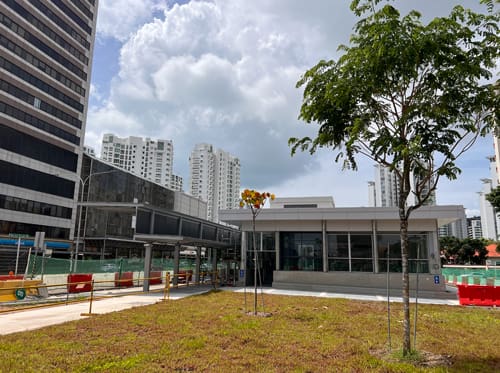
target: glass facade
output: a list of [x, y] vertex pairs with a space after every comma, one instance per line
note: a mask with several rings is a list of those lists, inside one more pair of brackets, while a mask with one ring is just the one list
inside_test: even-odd
[[11, 128], [0, 124], [0, 148], [5, 149], [24, 156], [71, 171], [76, 172], [78, 157], [76, 153], [63, 149], [37, 138]]
[[328, 234], [328, 267], [330, 271], [350, 271], [373, 272], [373, 262], [372, 235], [369, 233], [336, 233], [334, 234]]
[[322, 232], [280, 232], [280, 270], [301, 271], [323, 271], [322, 242]]
[[[373, 234], [369, 232], [329, 232], [327, 236], [327, 264], [328, 271], [365, 272], [376, 272], [378, 267], [378, 272], [386, 272], [388, 262], [390, 272], [401, 272], [401, 257], [400, 234], [392, 233], [387, 234], [381, 233], [376, 234], [376, 245], [373, 244]], [[280, 270], [291, 271], [323, 271], [322, 236], [321, 232], [280, 232]], [[409, 273], [429, 273], [428, 254], [428, 233], [409, 234]], [[257, 250], [268, 251], [276, 251], [275, 232], [256, 232]], [[246, 232], [247, 252], [253, 252], [252, 231]], [[248, 260], [253, 260], [249, 253]], [[389, 249], [389, 259], [386, 258]], [[262, 241], [262, 250], [259, 246]]]
[[73, 198], [75, 185], [72, 181], [31, 169], [5, 162], [0, 160], [0, 183], [7, 184], [57, 196], [68, 198]]
[[[402, 272], [401, 255], [401, 247], [399, 234], [379, 234], [377, 237], [377, 246], [379, 266], [379, 272], [386, 272], [389, 264], [389, 272]], [[428, 262], [427, 234], [409, 234], [409, 273], [429, 273]]]
[[[83, 202], [128, 203], [124, 206], [118, 204], [114, 206], [82, 207], [82, 231], [81, 236], [91, 241], [92, 237], [104, 238], [103, 237], [126, 239], [133, 239], [134, 233], [145, 234], [180, 236], [202, 240], [229, 243], [237, 242], [240, 236], [234, 229], [197, 218], [181, 215], [174, 210], [175, 192], [155, 183], [109, 165], [91, 157], [83, 155], [82, 179], [87, 181], [83, 190]], [[135, 202], [144, 206], [137, 206], [137, 211], [131, 204]], [[133, 223], [136, 212], [135, 229]]]
[[[257, 242], [256, 249], [260, 251], [276, 251], [275, 238], [275, 232], [256, 232], [256, 240]], [[247, 241], [247, 251], [249, 252], [253, 251], [253, 235], [251, 231], [246, 232]]]
[[[83, 0], [1, 0], [0, 5], [0, 119], [0, 191], [2, 211], [15, 210], [30, 215], [28, 221], [26, 216], [8, 214], [10, 221], [2, 221], [2, 233], [24, 233], [32, 235], [37, 231], [44, 231], [47, 238], [58, 238], [73, 239], [73, 230], [66, 228], [74, 223], [75, 183], [83, 139], [85, 118], [88, 101], [89, 74], [95, 33], [96, 8], [91, 2]], [[46, 215], [66, 220], [47, 220]], [[54, 166], [67, 171], [58, 172]], [[59, 197], [42, 196], [41, 193]]]
[[349, 271], [349, 238], [347, 233], [343, 234], [330, 234], [327, 236], [328, 242], [328, 265], [329, 271]]
[[134, 175], [117, 169], [102, 162], [94, 161], [89, 157], [84, 156], [82, 170], [82, 180], [92, 174], [85, 186], [84, 196], [83, 201], [104, 202], [127, 202], [132, 203], [135, 199], [140, 203], [145, 203], [162, 208], [170, 210], [174, 210], [175, 192], [159, 185], [138, 177]]
[[69, 239], [70, 229], [50, 226], [31, 224], [1, 220], [0, 221], [0, 234], [5, 235], [10, 233], [15, 232], [19, 234], [26, 234], [33, 237], [35, 236], [36, 232], [41, 231], [45, 232], [45, 236], [47, 237], [59, 239]]
[[71, 218], [72, 209], [64, 207], [26, 199], [3, 195], [0, 194], [0, 209], [4, 209], [41, 215], [69, 219]]
[[[258, 279], [258, 283], [268, 286], [271, 286], [273, 282], [273, 272], [276, 268], [276, 251], [275, 232], [256, 232], [256, 236], [257, 246], [256, 244], [258, 266], [257, 271]], [[253, 249], [253, 235], [251, 231], [246, 232], [247, 242], [247, 255], [246, 262], [247, 266], [246, 277], [246, 286], [254, 286], [254, 270], [255, 268], [254, 263], [255, 253]]]

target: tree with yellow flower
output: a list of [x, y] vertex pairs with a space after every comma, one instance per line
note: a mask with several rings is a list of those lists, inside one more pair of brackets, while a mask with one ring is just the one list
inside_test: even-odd
[[275, 199], [275, 195], [268, 192], [259, 192], [254, 190], [246, 189], [241, 193], [241, 199], [239, 204], [241, 208], [246, 208], [250, 210], [252, 214], [252, 244], [254, 255], [254, 315], [258, 314], [257, 313], [257, 279], [258, 257], [258, 252], [256, 248], [256, 239], [255, 222], [256, 218], [265, 204], [268, 199], [273, 200]]

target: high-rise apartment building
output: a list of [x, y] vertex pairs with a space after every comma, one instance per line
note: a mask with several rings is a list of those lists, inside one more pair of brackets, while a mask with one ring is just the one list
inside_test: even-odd
[[492, 156], [488, 157], [490, 170], [490, 178], [481, 179], [483, 186], [483, 190], [479, 194], [479, 199], [482, 233], [484, 238], [496, 240], [500, 237], [499, 233], [500, 221], [492, 205], [487, 200], [485, 196], [498, 186], [498, 178], [496, 164], [496, 158]]
[[[375, 165], [375, 182], [368, 182], [369, 194], [369, 206], [386, 207], [397, 207], [399, 199], [400, 185], [399, 181], [394, 172], [390, 171], [387, 167], [380, 165]], [[433, 191], [430, 196], [424, 204], [425, 205], [436, 205], [436, 198], [435, 191]], [[417, 202], [414, 194], [410, 193], [407, 202], [409, 205], [413, 205]], [[415, 186], [419, 179], [415, 176], [411, 176], [411, 187], [413, 191]], [[425, 195], [426, 191], [424, 188], [423, 192]]]
[[481, 222], [481, 220], [480, 216], [474, 216], [476, 217], [467, 218], [468, 237], [474, 239], [479, 239], [483, 237]]
[[80, 183], [78, 172], [81, 163], [90, 86], [90, 78], [97, 13], [98, 0], [1, 0], [0, 5], [0, 235], [15, 233], [34, 236], [36, 231], [45, 231], [45, 238], [71, 239], [74, 234], [76, 214], [76, 199]]
[[195, 146], [189, 159], [190, 165], [190, 193], [194, 196], [199, 198], [207, 202], [207, 219], [218, 223], [218, 210], [238, 208], [239, 204], [240, 190], [240, 164], [239, 159], [220, 149], [216, 150], [209, 144], [202, 143]]
[[[386, 167], [379, 165], [375, 165], [375, 181], [368, 181], [368, 202], [370, 207], [398, 207], [400, 184], [395, 174]], [[439, 227], [439, 236], [453, 236], [461, 239], [467, 237], [467, 224], [464, 214], [464, 219], [459, 220], [449, 224]], [[436, 205], [436, 195], [434, 190], [423, 205]], [[416, 196], [411, 192], [407, 200], [407, 205], [414, 205], [417, 201]], [[414, 186], [418, 183], [418, 178], [412, 174], [410, 179], [411, 185], [411, 189], [414, 190]], [[427, 192], [424, 187], [423, 194]]]
[[153, 140], [149, 138], [144, 138], [131, 136], [126, 138], [121, 138], [111, 134], [104, 134], [102, 142], [101, 155], [102, 159], [134, 174], [155, 182], [173, 190], [182, 191], [183, 185], [182, 177], [173, 174], [173, 144], [171, 140]]

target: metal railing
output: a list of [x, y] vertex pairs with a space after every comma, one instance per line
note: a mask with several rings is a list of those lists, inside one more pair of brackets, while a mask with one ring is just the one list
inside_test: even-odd
[[[170, 297], [170, 292], [172, 288], [208, 285], [217, 288], [220, 284], [219, 272], [200, 272], [200, 276], [194, 279], [191, 273], [185, 273], [171, 274], [168, 270], [165, 275], [148, 277], [134, 277], [132, 286], [123, 286], [125, 282], [129, 284], [130, 279], [96, 280], [92, 278], [80, 281], [69, 281], [51, 284], [44, 284], [39, 280], [4, 280], [0, 290], [0, 313], [4, 313], [34, 308], [46, 307], [71, 303], [89, 301], [89, 312], [83, 316], [92, 315], [92, 303], [97, 300], [141, 294], [154, 293], [162, 293], [162, 301], [168, 301]], [[136, 289], [144, 284], [145, 280], [154, 283], [148, 291]]]

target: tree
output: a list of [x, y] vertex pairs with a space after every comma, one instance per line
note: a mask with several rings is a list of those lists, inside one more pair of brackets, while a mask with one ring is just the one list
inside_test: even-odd
[[486, 250], [487, 241], [483, 239], [466, 238], [461, 241], [459, 250], [458, 251], [459, 260], [460, 264], [469, 264], [484, 265], [488, 252], [487, 248]]
[[455, 265], [458, 257], [458, 253], [460, 246], [460, 241], [458, 238], [450, 236], [446, 236], [444, 237], [440, 237], [439, 242], [440, 251], [441, 255], [441, 265], [451, 262]]
[[500, 186], [497, 186], [497, 187], [493, 189], [485, 196], [486, 200], [490, 203], [495, 210], [496, 211], [500, 211]]
[[241, 209], [245, 207], [251, 210], [252, 216], [252, 246], [254, 254], [254, 315], [258, 314], [257, 313], [257, 282], [258, 256], [258, 252], [256, 248], [256, 238], [255, 221], [257, 216], [261, 210], [264, 206], [268, 198], [272, 200], [275, 200], [275, 195], [270, 193], [266, 192], [261, 193], [254, 190], [245, 189], [241, 194], [241, 199], [239, 204]]
[[471, 264], [484, 265], [488, 252], [486, 248], [488, 241], [484, 239], [477, 239], [471, 238], [459, 239], [455, 237], [441, 237], [439, 240], [440, 250], [446, 259], [446, 263], [450, 260], [455, 264]]
[[[483, 83], [490, 79], [499, 55], [498, 12], [493, 13], [493, 0], [488, 2], [488, 12], [480, 15], [457, 5], [448, 17], [436, 18], [424, 25], [417, 10], [403, 16], [390, 4], [380, 4], [382, 0], [353, 0], [350, 8], [360, 19], [356, 24], [348, 46], [340, 45], [342, 56], [337, 60], [321, 61], [305, 73], [297, 83], [297, 88], [304, 87], [303, 100], [299, 117], [307, 123], [313, 122], [319, 125], [317, 137], [289, 138], [292, 155], [298, 150], [314, 153], [320, 147], [330, 147], [336, 154], [336, 161], [343, 160], [344, 166], [356, 169], [356, 155], [363, 155], [388, 168], [395, 174], [400, 186], [398, 207], [400, 224], [403, 305], [404, 311], [403, 330], [403, 356], [411, 351], [410, 332], [408, 245], [408, 221], [411, 213], [425, 203], [435, 189], [441, 176], [455, 180], [460, 172], [456, 162], [457, 158], [469, 149], [478, 137], [486, 134], [493, 127], [500, 105], [493, 85]], [[408, 199], [411, 192], [417, 201], [410, 206]], [[412, 188], [412, 175], [417, 182]]]

